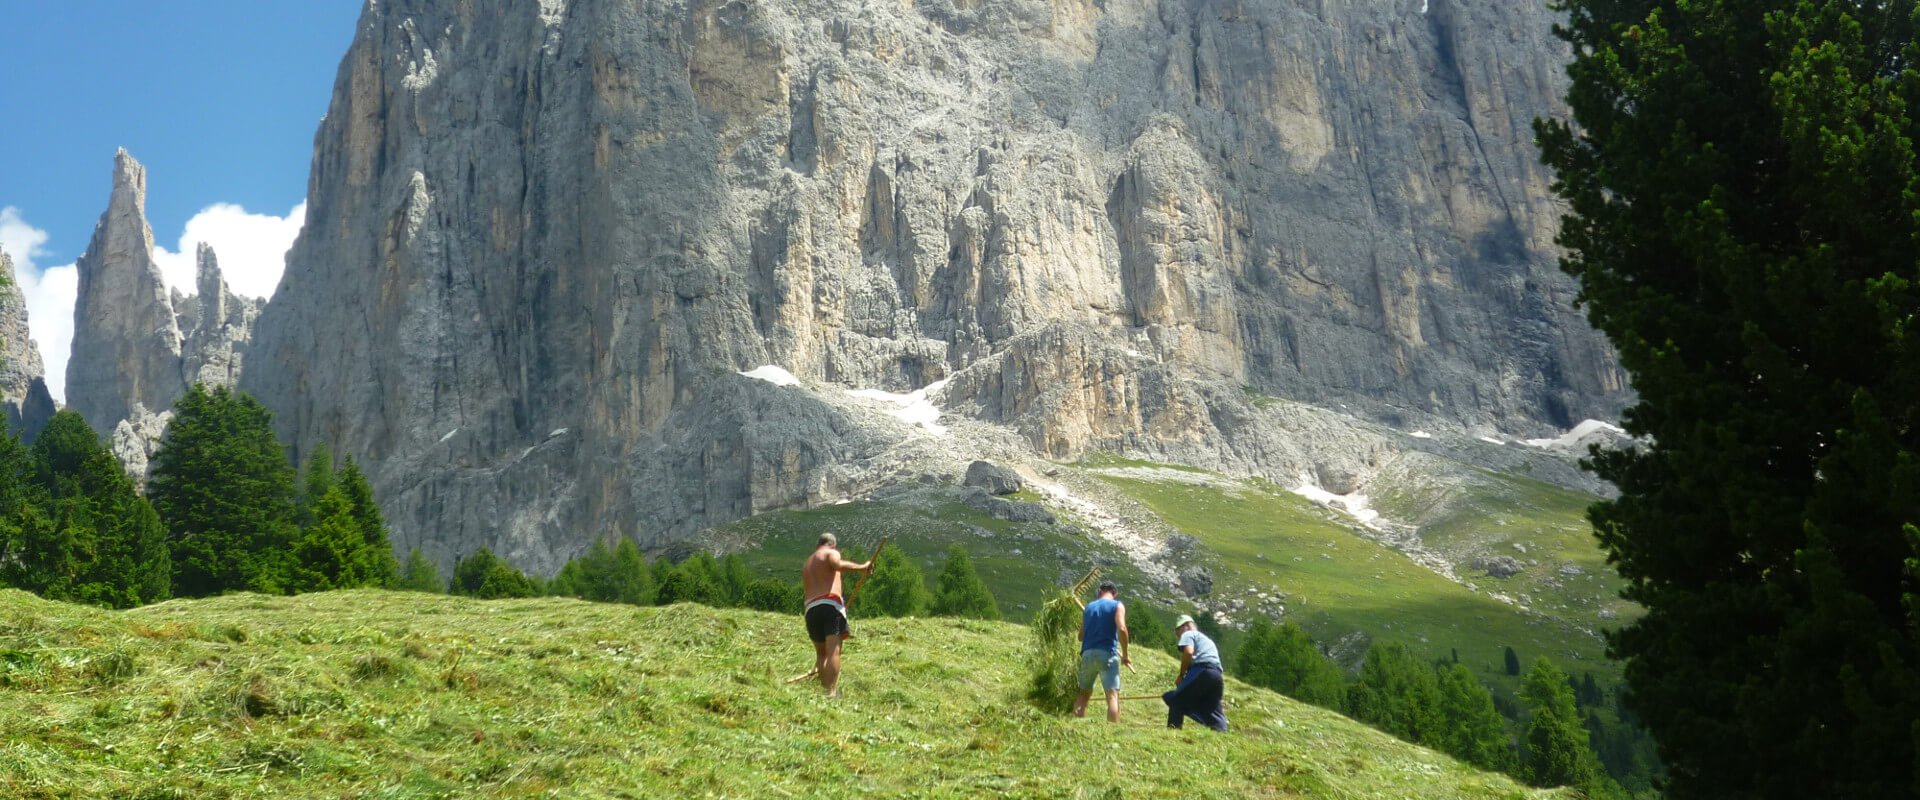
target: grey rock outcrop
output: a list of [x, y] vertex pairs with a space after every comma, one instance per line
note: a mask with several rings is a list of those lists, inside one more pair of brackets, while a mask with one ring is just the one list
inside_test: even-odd
[[1490, 556], [1476, 559], [1471, 564], [1472, 568], [1482, 570], [1488, 577], [1505, 579], [1524, 572], [1524, 566], [1517, 560], [1509, 556]]
[[986, 490], [971, 486], [961, 498], [964, 505], [998, 519], [1015, 522], [1025, 522], [1053, 524], [1057, 521], [1056, 515], [1044, 506], [1036, 503], [1014, 501], [992, 495]]
[[183, 333], [182, 372], [185, 385], [200, 383], [210, 386], [233, 386], [237, 384], [251, 336], [254, 322], [265, 302], [259, 299], [235, 295], [229, 290], [220, 271], [216, 255], [212, 248], [202, 242], [196, 252], [196, 294], [185, 302], [176, 302], [179, 326]]
[[977, 460], [970, 463], [964, 476], [964, 485], [979, 488], [992, 495], [1007, 495], [1019, 492], [1023, 486], [1023, 481], [1013, 470], [984, 461]]
[[110, 201], [84, 254], [77, 261], [78, 285], [71, 356], [67, 366], [66, 405], [79, 412], [102, 437], [111, 436], [119, 422], [133, 418], [135, 407], [165, 410], [186, 388], [181, 372], [182, 337], [170, 297], [153, 257], [153, 237], [145, 215], [146, 169], [122, 149], [115, 156]]
[[[275, 300], [261, 313], [240, 385], [264, 399], [301, 452], [324, 442], [369, 464], [402, 546], [423, 545], [441, 559], [485, 545], [547, 571], [610, 529], [655, 546], [746, 513], [813, 502], [862, 482], [851, 466], [934, 428], [877, 429], [808, 393], [846, 387], [925, 393], [946, 412], [1012, 426], [1048, 457], [1124, 448], [1276, 472], [1328, 461], [1290, 437], [1291, 411], [1249, 408], [1245, 391], [1338, 409], [1391, 425], [1439, 423], [1541, 433], [1614, 412], [1626, 401], [1622, 372], [1577, 311], [1550, 246], [1558, 211], [1531, 147], [1530, 120], [1558, 114], [1564, 55], [1544, 7], [1476, 0], [1301, 5], [1273, 0], [922, 0], [894, 5], [837, 0], [639, 4], [598, 0], [445, 4], [398, 0], [367, 4], [316, 140], [307, 220]], [[812, 388], [757, 383], [734, 373], [773, 363]], [[1363, 463], [1379, 438], [1314, 433]]]
[[75, 331], [67, 374], [67, 400], [110, 445], [133, 476], [144, 479], [148, 459], [164, 433], [172, 404], [190, 385], [235, 386], [254, 321], [264, 302], [231, 294], [221, 276], [213, 250], [202, 243], [197, 252], [197, 294], [190, 297], [167, 291], [153, 255], [153, 237], [145, 214], [146, 170], [122, 149], [116, 154], [110, 199], [85, 253], [77, 260], [78, 290], [75, 307]]
[[43, 361], [37, 345], [30, 337], [26, 304], [10, 256], [0, 250], [0, 414], [4, 414], [8, 430], [31, 440], [56, 410], [45, 383]]

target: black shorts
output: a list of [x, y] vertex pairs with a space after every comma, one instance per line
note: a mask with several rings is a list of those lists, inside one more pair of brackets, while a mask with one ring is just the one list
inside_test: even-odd
[[807, 610], [805, 616], [806, 627], [811, 640], [816, 643], [823, 643], [830, 636], [838, 636], [845, 637], [850, 633], [846, 616], [838, 607], [829, 603], [823, 603]]

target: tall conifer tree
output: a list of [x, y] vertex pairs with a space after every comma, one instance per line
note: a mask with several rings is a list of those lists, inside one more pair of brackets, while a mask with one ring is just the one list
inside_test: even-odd
[[[936, 616], [950, 616], [989, 620], [999, 620], [1001, 615], [991, 591], [975, 571], [968, 553], [962, 546], [955, 544], [950, 549], [939, 578], [938, 590], [933, 597], [930, 612]], [[1130, 614], [1130, 624], [1135, 618]]]
[[291, 548], [296, 538], [294, 472], [284, 449], [273, 434], [271, 413], [249, 395], [195, 385], [175, 405], [173, 418], [154, 460], [149, 495], [168, 531], [176, 595], [194, 597], [236, 590], [286, 592]]
[[1593, 466], [1621, 492], [1591, 513], [1601, 541], [1645, 613], [1611, 637], [1612, 653], [1625, 660], [1630, 705], [1660, 741], [1672, 797], [1894, 797], [1920, 793], [1920, 600], [1920, 256], [1920, 79], [1915, 0], [1566, 0], [1563, 35], [1572, 45], [1571, 121], [1537, 123], [1539, 141], [1570, 209], [1559, 238], [1591, 319], [1614, 342], [1638, 396], [1623, 424], [1643, 441], [1636, 450], [1598, 455]]

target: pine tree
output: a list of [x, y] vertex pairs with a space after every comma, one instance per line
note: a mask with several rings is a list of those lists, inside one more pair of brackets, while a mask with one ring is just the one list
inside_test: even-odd
[[1504, 647], [1504, 666], [1506, 674], [1510, 676], [1519, 676], [1521, 673], [1521, 663], [1516, 651], [1510, 646]]
[[536, 597], [539, 588], [529, 577], [484, 547], [456, 563], [453, 576], [448, 593], [486, 599]]
[[45, 504], [44, 517], [17, 554], [20, 573], [13, 582], [50, 598], [123, 608], [164, 599], [170, 595], [170, 563], [166, 552], [164, 530], [148, 502], [140, 496], [125, 471], [78, 413], [64, 409], [53, 416], [31, 450], [38, 499]]
[[874, 572], [862, 585], [860, 594], [855, 598], [853, 610], [860, 616], [909, 617], [924, 615], [931, 599], [919, 567], [900, 547], [884, 547], [874, 557]]
[[1523, 684], [1522, 695], [1528, 706], [1530, 715], [1524, 736], [1523, 777], [1536, 786], [1572, 786], [1584, 788], [1593, 785], [1600, 776], [1596, 758], [1589, 747], [1586, 734], [1565, 674], [1546, 658], [1539, 658], [1530, 669]]
[[617, 546], [609, 548], [604, 542], [597, 542], [584, 554], [568, 562], [549, 584], [549, 593], [596, 601], [646, 605], [654, 602], [655, 590], [652, 574], [642, 554], [631, 540], [623, 538]]
[[366, 545], [358, 521], [353, 517], [351, 504], [344, 491], [336, 485], [311, 505], [314, 522], [306, 528], [295, 548], [287, 588], [293, 591], [320, 591], [365, 585], [358, 568], [358, 556]]
[[412, 591], [435, 593], [444, 593], [447, 587], [441, 578], [435, 563], [424, 557], [420, 549], [414, 547], [411, 551], [395, 588]]
[[398, 576], [398, 566], [390, 535], [370, 484], [353, 459], [349, 457], [337, 475], [337, 485], [347, 498], [350, 513], [361, 534], [362, 547], [353, 554], [354, 571], [360, 586], [380, 587], [393, 585]]
[[43, 576], [28, 573], [28, 549], [46, 534], [49, 523], [45, 516], [47, 501], [44, 486], [36, 478], [35, 463], [22, 443], [7, 430], [4, 418], [0, 416], [0, 584], [35, 591]]
[[1508, 767], [1512, 748], [1503, 718], [1496, 709], [1490, 691], [1480, 683], [1469, 668], [1455, 662], [1439, 668], [1439, 715], [1444, 721], [1440, 749], [1462, 760], [1488, 770], [1498, 771]]
[[[938, 590], [932, 598], [930, 613], [935, 616], [947, 616], [989, 620], [999, 620], [1001, 615], [992, 593], [973, 568], [969, 555], [962, 546], [955, 544], [950, 548], [947, 560], [939, 577]], [[1129, 606], [1129, 628], [1132, 635], [1137, 624], [1136, 610]], [[1136, 635], [1133, 642], [1139, 643]]]
[[1624, 660], [1630, 703], [1660, 742], [1674, 797], [1893, 797], [1915, 793], [1920, 760], [1913, 720], [1920, 719], [1920, 512], [1920, 408], [1919, 285], [1913, 249], [1920, 236], [1920, 51], [1913, 0], [1672, 3], [1568, 0], [1562, 36], [1572, 44], [1571, 120], [1537, 123], [1538, 138], [1570, 210], [1558, 237], [1590, 318], [1612, 340], [1639, 400], [1623, 420], [1640, 447], [1595, 456], [1592, 466], [1621, 492], [1590, 513], [1600, 540], [1645, 614], [1613, 633], [1610, 651]]
[[1371, 647], [1363, 664], [1359, 680], [1349, 688], [1349, 706], [1352, 716], [1405, 740], [1420, 744], [1438, 744], [1444, 737], [1444, 722], [1439, 711], [1439, 683], [1433, 667], [1412, 654], [1406, 647], [1397, 643], [1384, 643]]
[[1348, 688], [1343, 672], [1321, 653], [1308, 634], [1297, 625], [1289, 622], [1276, 627], [1266, 619], [1256, 619], [1234, 660], [1235, 674], [1253, 685], [1268, 688], [1307, 703], [1340, 711], [1345, 707]]
[[642, 552], [633, 540], [623, 537], [613, 550], [611, 601], [635, 605], [652, 605], [657, 590], [649, 566]]
[[334, 488], [336, 482], [334, 458], [331, 451], [325, 443], [320, 443], [306, 461], [300, 477], [299, 526], [305, 528], [313, 525], [317, 518], [316, 507], [323, 497]]
[[732, 553], [720, 561], [721, 591], [728, 606], [742, 606], [748, 591], [754, 580], [752, 573], [746, 566], [743, 558], [737, 553]]
[[194, 597], [236, 590], [284, 592], [292, 546], [296, 538], [293, 469], [272, 430], [272, 415], [253, 398], [221, 388], [210, 391], [196, 384], [174, 406], [174, 416], [153, 462], [149, 498], [169, 532], [175, 596]]
[[1176, 642], [1167, 626], [1162, 611], [1157, 610], [1149, 603], [1141, 602], [1126, 603], [1127, 616], [1131, 647], [1170, 652]]
[[680, 564], [672, 567], [658, 587], [656, 603], [660, 605], [688, 602], [717, 607], [724, 605], [725, 593], [720, 583], [718, 565], [709, 553], [699, 553]]
[[799, 583], [770, 578], [763, 578], [751, 582], [743, 597], [742, 607], [763, 611], [787, 613], [800, 613], [804, 603], [803, 589]]
[[91, 501], [95, 515], [95, 546], [92, 562], [74, 599], [121, 609], [168, 599], [171, 595], [171, 563], [166, 540], [166, 529], [150, 503], [140, 495], [118, 460], [104, 446], [88, 457], [82, 467], [81, 487]]

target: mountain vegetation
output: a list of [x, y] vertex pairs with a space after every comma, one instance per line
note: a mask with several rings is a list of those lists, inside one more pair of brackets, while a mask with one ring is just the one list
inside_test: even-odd
[[1914, 1], [1878, 2], [1681, 3], [1568, 0], [1561, 34], [1572, 46], [1571, 120], [1539, 122], [1538, 139], [1570, 211], [1559, 237], [1588, 315], [1615, 345], [1639, 398], [1623, 420], [1640, 447], [1595, 455], [1592, 467], [1621, 491], [1591, 513], [1600, 540], [1645, 614], [1610, 637], [1611, 654], [1625, 662], [1628, 707], [1659, 740], [1674, 798], [1897, 797], [1920, 792], [1920, 639], [1920, 496], [1919, 283], [1913, 250], [1920, 237], [1920, 26]]

